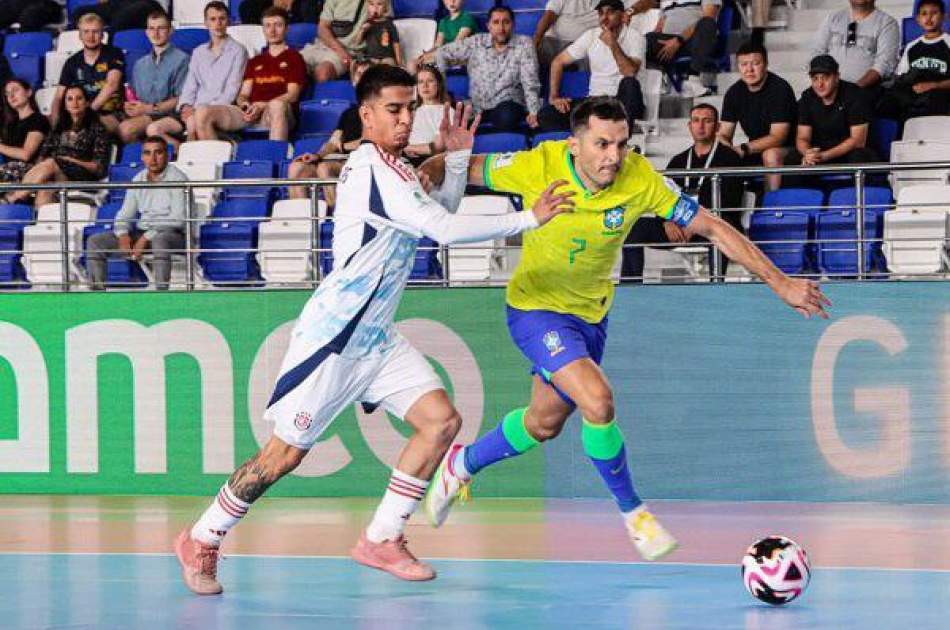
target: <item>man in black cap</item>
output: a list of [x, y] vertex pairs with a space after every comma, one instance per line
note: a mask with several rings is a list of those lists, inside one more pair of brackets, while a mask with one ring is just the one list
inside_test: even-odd
[[872, 111], [866, 92], [855, 84], [841, 80], [837, 61], [831, 55], [819, 55], [811, 60], [809, 71], [812, 86], [803, 92], [798, 104], [799, 120], [796, 139], [796, 149], [787, 156], [784, 164], [791, 165], [801, 164], [806, 166], [833, 163], [864, 163], [878, 161], [877, 155], [866, 146]]

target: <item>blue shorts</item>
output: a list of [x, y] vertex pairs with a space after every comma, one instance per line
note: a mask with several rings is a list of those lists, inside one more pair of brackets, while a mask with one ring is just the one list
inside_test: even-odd
[[524, 311], [507, 306], [507, 322], [511, 336], [515, 344], [532, 364], [532, 374], [537, 374], [547, 383], [552, 385], [563, 399], [573, 405], [573, 400], [551, 383], [551, 377], [558, 370], [576, 359], [589, 358], [599, 365], [603, 357], [607, 333], [607, 318], [596, 324], [591, 324], [573, 315], [540, 310]]

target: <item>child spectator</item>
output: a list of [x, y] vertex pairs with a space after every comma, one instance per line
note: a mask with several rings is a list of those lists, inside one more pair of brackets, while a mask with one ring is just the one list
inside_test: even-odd
[[365, 46], [363, 56], [374, 63], [386, 63], [392, 65], [402, 66], [403, 62], [399, 36], [392, 19], [388, 17], [389, 9], [389, 0], [367, 0], [367, 19], [361, 27], [356, 42]]
[[[442, 0], [448, 14], [438, 21], [437, 32], [433, 46], [422, 54], [431, 52], [443, 45], [459, 41], [476, 32], [478, 28], [477, 22], [471, 14], [463, 9], [464, 0]], [[410, 72], [414, 72], [423, 62], [421, 55], [410, 62], [409, 67]]]
[[421, 65], [416, 72], [416, 107], [408, 145], [404, 151], [414, 166], [418, 166], [423, 160], [442, 151], [442, 147], [436, 146], [445, 112], [445, 105], [451, 103], [446, 87], [444, 77], [437, 67], [430, 65]]

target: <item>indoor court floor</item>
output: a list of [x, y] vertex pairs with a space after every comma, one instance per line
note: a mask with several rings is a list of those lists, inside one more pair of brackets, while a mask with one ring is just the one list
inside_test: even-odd
[[[219, 571], [225, 594], [198, 598], [184, 588], [170, 547], [173, 536], [204, 509], [206, 498], [39, 496], [6, 496], [0, 509], [0, 628], [193, 628], [203, 630], [215, 628], [588, 628], [899, 629], [950, 628], [950, 507], [925, 505], [695, 502], [652, 501], [653, 509], [680, 540], [681, 548], [660, 564], [639, 562], [611, 502], [598, 500], [479, 499], [457, 510], [441, 530], [432, 530], [418, 516], [407, 532], [412, 551], [432, 561], [440, 574], [434, 582], [409, 584], [351, 562], [346, 554], [375, 507], [375, 499], [263, 499], [228, 537]], [[738, 563], [747, 546], [761, 536], [777, 533], [794, 538], [808, 550], [813, 570], [811, 586], [801, 599], [777, 609], [750, 598], [740, 582]]]

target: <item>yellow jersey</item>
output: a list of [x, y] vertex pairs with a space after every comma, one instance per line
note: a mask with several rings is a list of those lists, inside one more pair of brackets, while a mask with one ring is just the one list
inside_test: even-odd
[[647, 159], [633, 152], [628, 153], [613, 183], [608, 187], [597, 192], [587, 190], [575, 171], [573, 157], [569, 151], [567, 141], [547, 141], [528, 151], [487, 155], [484, 165], [485, 185], [492, 190], [522, 195], [525, 209], [531, 208], [549, 184], [558, 179], [569, 182], [565, 188], [574, 191], [575, 212], [559, 215], [542, 227], [524, 234], [522, 257], [507, 287], [507, 301], [510, 306], [523, 310], [544, 310], [574, 315], [590, 323], [600, 322], [609, 311], [614, 292], [611, 272], [632, 225], [642, 213], [652, 213], [686, 226], [699, 209], [695, 201], [680, 194], [678, 187], [655, 171]]

